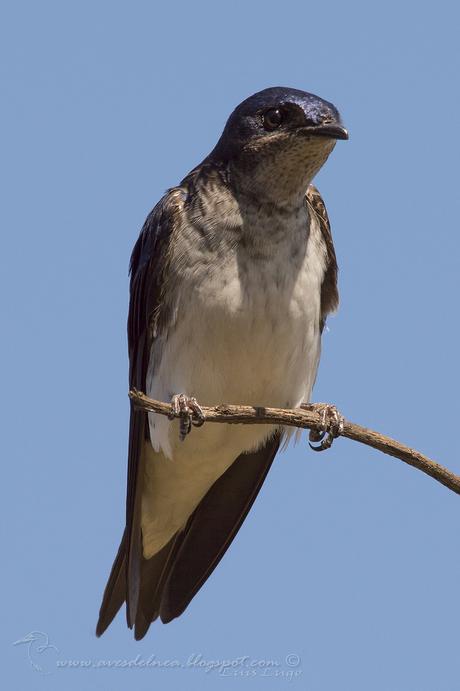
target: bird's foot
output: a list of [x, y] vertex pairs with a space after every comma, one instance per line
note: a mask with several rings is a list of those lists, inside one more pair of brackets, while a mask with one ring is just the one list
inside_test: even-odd
[[[321, 417], [320, 425], [316, 428], [310, 430], [309, 437], [309, 446], [316, 451], [323, 451], [330, 448], [335, 438], [339, 437], [343, 433], [344, 419], [335, 406], [330, 404], [320, 403], [307, 403], [300, 407], [318, 413]], [[319, 442], [319, 445], [314, 445], [310, 442]]]
[[204, 424], [205, 420], [205, 416], [201, 407], [195, 397], [189, 397], [182, 393], [172, 396], [171, 403], [172, 409], [169, 419], [179, 418], [180, 422], [179, 437], [183, 442], [192, 429], [192, 425], [198, 427]]

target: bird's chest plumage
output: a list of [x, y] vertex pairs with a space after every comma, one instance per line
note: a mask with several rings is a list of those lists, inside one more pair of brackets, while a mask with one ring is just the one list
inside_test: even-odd
[[[213, 403], [223, 402], [291, 406], [305, 393], [302, 382], [302, 392], [298, 391], [299, 378], [308, 366], [309, 352], [316, 362], [319, 335], [320, 283], [308, 253], [305, 226], [299, 242], [271, 242], [269, 237], [265, 245], [246, 247], [233, 251], [221, 269], [205, 279], [200, 289], [200, 312], [206, 316], [203, 345], [211, 363], [210, 375], [197, 383], [201, 397], [211, 397]], [[214, 347], [214, 355], [209, 352]]]
[[[253, 225], [238, 235], [224, 229], [220, 238], [214, 233], [211, 247], [202, 237], [194, 236], [194, 227], [187, 229], [189, 234], [186, 259], [178, 272], [177, 300], [174, 324], [168, 329], [150, 380], [150, 394], [166, 401], [175, 393], [181, 392], [195, 396], [204, 404], [241, 403], [287, 407], [294, 406], [310, 395], [319, 358], [320, 336], [319, 328], [321, 283], [324, 275], [324, 250], [318, 229], [313, 224], [309, 231], [306, 210], [302, 209], [298, 213], [282, 218], [258, 217], [248, 220]], [[259, 436], [260, 430], [247, 428], [248, 436]]]

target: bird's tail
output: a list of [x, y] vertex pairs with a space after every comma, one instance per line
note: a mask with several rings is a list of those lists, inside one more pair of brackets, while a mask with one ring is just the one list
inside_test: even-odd
[[[157, 554], [147, 560], [141, 559], [139, 602], [136, 613], [135, 626], [135, 637], [138, 641], [144, 636], [150, 625], [159, 615], [160, 604], [163, 588], [169, 572], [176, 536], [174, 536]], [[122, 538], [118, 552], [114, 561], [104, 593], [95, 634], [100, 637], [108, 627], [125, 601], [127, 591], [126, 568], [126, 530]]]
[[[140, 553], [136, 575], [139, 585], [133, 621], [128, 621], [128, 625], [134, 624], [136, 640], [142, 639], [151, 624], [159, 615], [165, 624], [181, 614], [213, 571], [228, 548], [244, 520], [256, 497], [280, 445], [281, 436], [278, 432], [259, 449], [251, 453], [241, 454], [219, 479], [212, 486], [190, 517], [186, 525], [156, 554], [146, 561]], [[124, 534], [105, 590], [96, 632], [99, 637], [109, 625], [126, 599], [129, 583], [127, 583], [126, 550], [127, 540]]]

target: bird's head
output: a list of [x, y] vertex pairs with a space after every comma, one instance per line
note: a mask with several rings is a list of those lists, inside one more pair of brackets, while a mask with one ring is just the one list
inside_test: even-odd
[[270, 193], [270, 186], [276, 185], [279, 195], [286, 197], [299, 192], [303, 193], [310, 182], [325, 162], [335, 145], [336, 139], [348, 139], [348, 134], [334, 105], [310, 93], [285, 87], [272, 87], [259, 92], [242, 102], [229, 117], [222, 135], [211, 156], [229, 163], [236, 172], [238, 178], [250, 180], [252, 188], [262, 188]]

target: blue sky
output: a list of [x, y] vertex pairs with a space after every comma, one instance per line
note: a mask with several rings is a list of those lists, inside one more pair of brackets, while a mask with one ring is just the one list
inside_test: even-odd
[[[3, 576], [2, 673], [9, 689], [218, 689], [307, 689], [311, 691], [452, 691], [459, 688], [460, 612], [459, 497], [403, 463], [343, 439], [326, 454], [310, 453], [305, 440], [278, 458], [252, 511], [222, 563], [182, 617], [167, 626], [155, 625], [143, 642], [135, 643], [121, 615], [99, 641], [93, 634], [101, 596], [123, 525], [128, 414], [126, 335], [128, 256], [146, 215], [167, 187], [173, 185], [212, 149], [232, 108], [250, 93], [274, 84], [309, 90], [337, 104], [350, 131], [350, 142], [340, 142], [317, 181], [329, 209], [340, 267], [341, 308], [326, 332], [315, 400], [335, 402], [348, 418], [396, 437], [460, 472], [458, 425], [458, 288], [460, 199], [458, 185], [460, 88], [459, 79], [458, 9], [454, 3], [275, 2], [51, 2], [4, 2], [0, 14], [2, 121], [1, 290], [4, 336], [0, 344], [3, 367]], [[42, 632], [57, 649], [37, 650], [40, 642], [12, 644], [34, 631]], [[136, 659], [151, 665], [97, 669], [94, 665]], [[230, 666], [206, 670], [205, 665], [225, 660]], [[89, 661], [72, 668], [67, 661]]]

